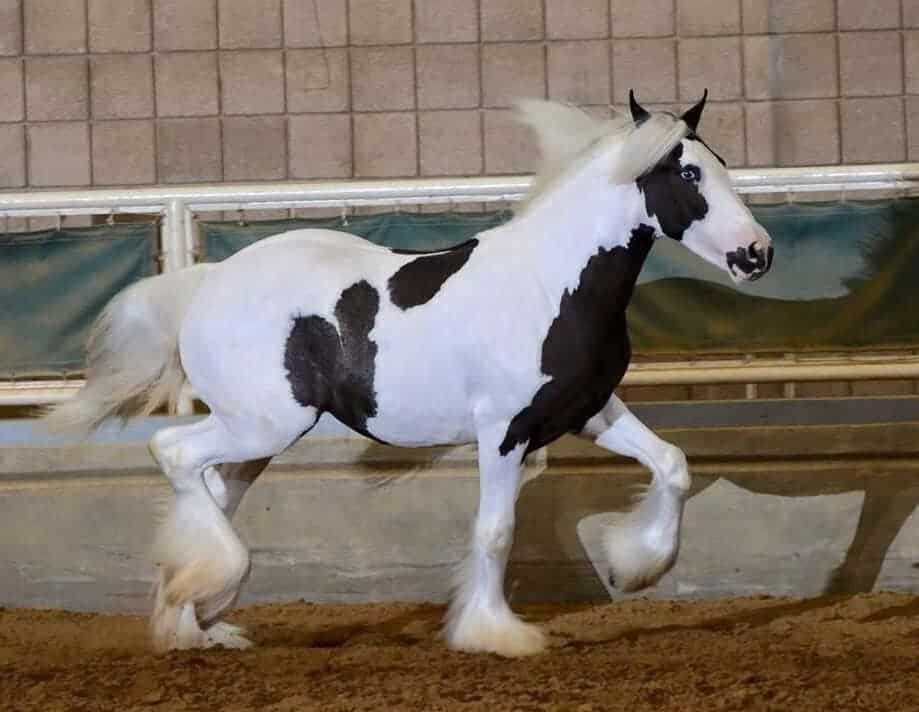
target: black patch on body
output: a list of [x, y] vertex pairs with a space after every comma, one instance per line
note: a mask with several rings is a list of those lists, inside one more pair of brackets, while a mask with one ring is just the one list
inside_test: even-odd
[[404, 310], [424, 304], [434, 297], [446, 280], [465, 265], [478, 243], [478, 239], [472, 239], [447, 250], [430, 253], [425, 253], [402, 266], [388, 281], [389, 296], [393, 304]]
[[295, 317], [285, 348], [284, 363], [294, 399], [304, 407], [314, 406], [321, 413], [330, 412], [340, 421], [358, 432], [372, 438], [366, 429], [367, 420], [377, 414], [377, 405], [374, 387], [375, 359], [378, 346], [369, 337], [379, 310], [380, 299], [378, 291], [363, 279], [344, 290], [335, 306], [335, 316], [338, 322], [338, 330], [332, 323], [317, 315]]
[[654, 229], [646, 224], [632, 230], [628, 247], [618, 246], [608, 250], [602, 248], [588, 262], [581, 273], [578, 286], [572, 293], [566, 290], [561, 301], [559, 313], [551, 325], [543, 343], [541, 371], [552, 379], [540, 387], [529, 405], [515, 415], [499, 448], [500, 455], [506, 455], [521, 443], [527, 443], [526, 455], [565, 434], [580, 432], [589, 419], [603, 408], [626, 372], [631, 355], [625, 312], [641, 267], [653, 243]]
[[637, 184], [645, 199], [647, 214], [652, 217], [657, 217], [663, 233], [676, 240], [681, 240], [685, 231], [690, 227], [693, 222], [704, 218], [708, 211], [708, 203], [699, 191], [698, 186], [701, 175], [700, 167], [692, 164], [683, 165], [679, 162], [683, 152], [683, 145], [678, 143], [671, 153], [652, 170], [637, 179]]

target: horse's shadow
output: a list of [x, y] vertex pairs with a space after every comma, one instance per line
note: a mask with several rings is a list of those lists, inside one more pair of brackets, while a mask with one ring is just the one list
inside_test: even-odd
[[[847, 487], [826, 482], [809, 486], [807, 481], [799, 481], [792, 489], [784, 486], [772, 487], [768, 478], [743, 476], [725, 478], [752, 493], [779, 496], [801, 496], [808, 497], [862, 490], [864, 497], [854, 536], [846, 552], [844, 560], [833, 570], [824, 587], [823, 594], [866, 593], [872, 591], [877, 581], [891, 545], [919, 503], [919, 480], [914, 475], [901, 478], [873, 478], [865, 475]], [[694, 494], [700, 493], [716, 480], [710, 478]]]
[[[516, 601], [565, 600], [608, 600], [609, 594], [588, 557], [578, 533], [578, 523], [590, 516], [629, 509], [636, 486], [648, 481], [649, 475], [637, 467], [622, 469], [619, 459], [600, 460], [600, 467], [610, 469], [610, 475], [567, 473], [563, 476], [541, 475], [526, 482], [521, 490], [517, 507], [515, 542], [508, 568], [509, 594]], [[805, 477], [738, 470], [736, 474], [694, 474], [690, 498], [698, 496], [722, 478], [751, 493], [784, 497], [813, 497], [861, 491], [864, 497], [855, 532], [844, 559], [827, 578], [822, 593], [829, 595], [865, 593], [874, 589], [891, 545], [919, 503], [919, 472], [898, 472], [897, 476], [876, 476], [859, 468], [847, 469], [842, 463], [838, 476]], [[361, 458], [368, 472], [376, 471], [382, 445], [370, 443]], [[547, 469], [566, 468], [566, 463], [554, 462], [550, 451], [547, 462]], [[383, 481], [398, 480], [404, 473], [401, 467], [393, 469], [392, 479], [384, 476]], [[435, 451], [426, 466], [443, 457]]]
[[[784, 497], [813, 497], [863, 491], [864, 497], [855, 532], [843, 561], [830, 573], [821, 592], [827, 595], [866, 593], [874, 589], [891, 545], [919, 503], [919, 471], [895, 477], [873, 477], [869, 474], [842, 474], [834, 479], [779, 476], [757, 473], [713, 475], [695, 475], [689, 498], [697, 497], [721, 478], [751, 493]], [[604, 487], [591, 487], [592, 498], [581, 497], [576, 488], [552, 487], [553, 509], [558, 516], [549, 547], [541, 553], [551, 560], [561, 559], [580, 545], [577, 532], [578, 522], [589, 516], [627, 509], [619, 482], [611, 477]], [[523, 545], [533, 535], [546, 542], [547, 523], [543, 500], [545, 496], [537, 486], [523, 487], [519, 501], [517, 539]], [[512, 553], [510, 578], [516, 578], [519, 594], [529, 597], [526, 592], [534, 588], [527, 579], [529, 566], [517, 566]], [[585, 579], [577, 582], [583, 596], [607, 599], [609, 593], [597, 576], [588, 584]]]

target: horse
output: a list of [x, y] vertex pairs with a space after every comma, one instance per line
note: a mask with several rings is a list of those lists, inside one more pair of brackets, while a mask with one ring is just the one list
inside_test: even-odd
[[509, 221], [452, 248], [428, 252], [391, 250], [343, 232], [321, 229], [294, 230], [261, 240], [219, 263], [198, 265], [139, 281], [114, 297], [95, 323], [87, 343], [87, 379], [78, 394], [43, 414], [52, 431], [90, 432], [105, 420], [147, 414], [175, 399], [187, 381], [210, 412], [201, 420], [156, 431], [148, 447], [174, 492], [169, 513], [160, 524], [152, 550], [158, 573], [150, 628], [156, 650], [251, 645], [243, 630], [224, 621], [250, 571], [249, 551], [230, 522], [242, 496], [274, 457], [309, 432], [324, 413], [378, 443], [407, 447], [477, 443], [480, 495], [467, 557], [459, 569], [443, 631], [453, 649], [513, 657], [543, 652], [548, 640], [539, 627], [517, 617], [502, 591], [525, 456], [566, 434], [577, 434], [612, 452], [639, 460], [651, 471], [651, 483], [626, 520], [604, 536], [611, 581], [626, 592], [652, 585], [671, 568], [677, 557], [683, 506], [691, 481], [684, 453], [642, 424], [614, 394], [631, 358], [625, 311], [644, 260], [656, 239], [669, 238], [728, 273], [735, 283], [761, 278], [773, 265], [770, 238], [734, 190], [724, 163], [697, 133], [708, 92], [683, 115], [645, 110], [630, 91], [629, 110], [601, 120], [571, 106], [540, 100], [519, 101], [518, 116], [538, 137], [543, 165]]

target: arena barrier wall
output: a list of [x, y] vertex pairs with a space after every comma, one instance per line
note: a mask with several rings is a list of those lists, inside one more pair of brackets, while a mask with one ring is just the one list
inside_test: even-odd
[[[686, 509], [682, 551], [675, 569], [644, 596], [671, 598], [769, 594], [799, 596], [879, 590], [917, 590], [919, 575], [919, 397], [637, 405], [637, 414], [687, 452], [695, 482]], [[318, 431], [279, 457], [248, 494], [235, 520], [253, 552], [253, 570], [242, 603], [303, 599], [311, 601], [446, 600], [452, 571], [464, 553], [477, 493], [474, 447], [411, 449], [390, 448], [348, 435], [333, 421], [323, 421]], [[151, 418], [119, 430], [109, 427], [88, 444], [49, 440], [29, 421], [8, 422], [0, 437], [0, 605], [111, 611], [149, 611], [153, 571], [147, 555], [157, 511], [169, 493], [146, 449], [146, 439], [169, 419]], [[641, 468], [573, 438], [565, 438], [532, 456], [517, 507], [517, 532], [506, 584], [512, 600], [610, 600], [621, 597], [609, 588], [598, 539], [604, 525], [623, 515], [637, 487], [649, 479]]]

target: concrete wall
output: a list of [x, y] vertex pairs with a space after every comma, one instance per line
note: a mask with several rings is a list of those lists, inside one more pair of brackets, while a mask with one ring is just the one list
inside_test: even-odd
[[[919, 402], [915, 399], [893, 399], [880, 410], [870, 401], [805, 408], [791, 404], [646, 408], [641, 413], [666, 437], [681, 445], [690, 456], [695, 481], [686, 511], [683, 547], [677, 567], [648, 595], [670, 597], [763, 594], [808, 595], [888, 589], [914, 590], [919, 583], [919, 519], [914, 512], [919, 496]], [[276, 461], [246, 499], [236, 521], [253, 550], [253, 573], [243, 601], [290, 599], [324, 600], [445, 599], [454, 565], [462, 556], [477, 493], [474, 447], [403, 451], [345, 435], [333, 428], [306, 439]], [[152, 572], [146, 557], [157, 505], [168, 494], [142, 443], [154, 426], [149, 422], [142, 428], [92, 444], [30, 443], [10, 437], [0, 447], [0, 606], [45, 606], [114, 611], [147, 611]], [[648, 480], [641, 468], [578, 441], [565, 438], [532, 458], [517, 508], [518, 528], [507, 584], [512, 600], [603, 600], [611, 597], [597, 543], [604, 524], [622, 515], [636, 486]]]
[[0, 188], [124, 185], [209, 181], [498, 174], [530, 171], [534, 161], [532, 138], [511, 123], [507, 107], [515, 95], [546, 96], [583, 105], [601, 116], [633, 86], [649, 106], [681, 109], [697, 99], [706, 85], [712, 92], [702, 131], [733, 166], [752, 166], [901, 161], [919, 156], [919, 32], [919, 3], [911, 0], [775, 0], [179, 0], [0, 0]]

